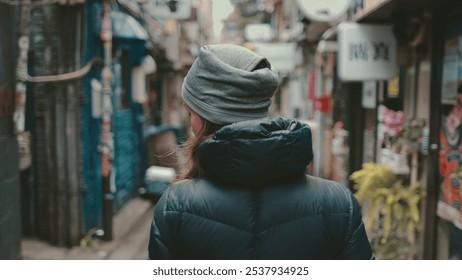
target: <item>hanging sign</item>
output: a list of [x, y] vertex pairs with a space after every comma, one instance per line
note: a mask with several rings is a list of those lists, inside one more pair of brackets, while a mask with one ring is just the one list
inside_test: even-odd
[[345, 22], [338, 25], [338, 42], [339, 46], [338, 51], [337, 69], [339, 78], [344, 81], [387, 80], [395, 76], [396, 68], [396, 40], [393, 34], [391, 25], [358, 24], [358, 23]]
[[333, 21], [337, 19], [346, 13], [350, 5], [351, 0], [297, 0], [298, 6], [305, 16], [310, 20], [316, 22], [328, 22]]
[[297, 57], [298, 52], [296, 43], [291, 42], [287, 43], [272, 43], [258, 42], [253, 44], [254, 51], [258, 54], [262, 56], [267, 58], [271, 65], [276, 71], [285, 73], [294, 71], [296, 64], [297, 60], [300, 61]]
[[192, 4], [192, 0], [148, 0], [143, 6], [143, 10], [152, 17], [156, 19], [168, 19], [185, 20], [191, 17]]
[[249, 41], [260, 41], [267, 42], [271, 41], [274, 37], [274, 32], [270, 24], [261, 24], [255, 23], [257, 24], [247, 24], [245, 27], [245, 38]]

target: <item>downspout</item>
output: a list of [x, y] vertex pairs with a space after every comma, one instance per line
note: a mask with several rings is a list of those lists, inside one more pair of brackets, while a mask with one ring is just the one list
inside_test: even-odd
[[103, 15], [102, 22], [101, 39], [103, 43], [104, 51], [104, 66], [102, 71], [103, 87], [103, 107], [101, 129], [101, 136], [99, 150], [101, 154], [102, 164], [103, 207], [103, 228], [104, 232], [103, 239], [109, 242], [113, 238], [112, 234], [113, 198], [113, 193], [111, 189], [111, 164], [113, 148], [112, 133], [111, 127], [112, 111], [112, 81], [113, 77], [111, 69], [112, 57], [112, 31], [110, 14], [111, 12], [110, 0], [104, 0], [103, 5]]

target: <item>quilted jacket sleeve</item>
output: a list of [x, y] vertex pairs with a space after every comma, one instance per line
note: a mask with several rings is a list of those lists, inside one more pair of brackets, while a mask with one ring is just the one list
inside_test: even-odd
[[348, 235], [344, 246], [339, 255], [339, 259], [364, 260], [371, 259], [375, 259], [368, 239], [363, 221], [362, 222], [361, 208], [358, 202], [352, 193], [350, 191], [350, 197], [351, 201], [350, 206], [350, 222], [349, 226]]
[[161, 260], [169, 260], [176, 259], [176, 256], [172, 252], [170, 247], [169, 249], [169, 243], [170, 235], [168, 228], [166, 212], [167, 204], [167, 200], [168, 194], [161, 197], [154, 210], [154, 217], [151, 226], [150, 236], [148, 249], [149, 259], [154, 260], [154, 259]]

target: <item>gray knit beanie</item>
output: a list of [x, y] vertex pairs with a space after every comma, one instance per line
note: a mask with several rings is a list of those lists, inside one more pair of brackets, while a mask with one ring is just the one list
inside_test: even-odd
[[228, 124], [241, 121], [260, 118], [267, 116], [268, 109], [271, 104], [271, 99], [278, 86], [279, 80], [276, 72], [268, 68], [254, 69], [260, 62], [270, 63], [265, 58], [246, 48], [235, 45], [208, 45], [202, 47], [198, 56], [184, 80], [182, 90], [182, 97], [185, 103], [195, 112], [209, 121], [218, 124]]

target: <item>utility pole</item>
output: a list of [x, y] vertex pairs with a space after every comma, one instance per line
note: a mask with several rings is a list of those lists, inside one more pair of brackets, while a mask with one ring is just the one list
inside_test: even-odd
[[101, 152], [102, 164], [103, 207], [103, 226], [104, 234], [103, 239], [109, 241], [113, 238], [112, 234], [113, 198], [113, 192], [111, 188], [111, 164], [113, 148], [113, 142], [111, 124], [113, 110], [112, 105], [112, 83], [113, 77], [111, 68], [112, 60], [112, 34], [111, 19], [110, 15], [111, 11], [110, 0], [103, 0], [103, 11], [101, 37], [104, 49], [104, 64], [102, 72], [103, 86], [103, 105], [101, 135], [99, 150]]

